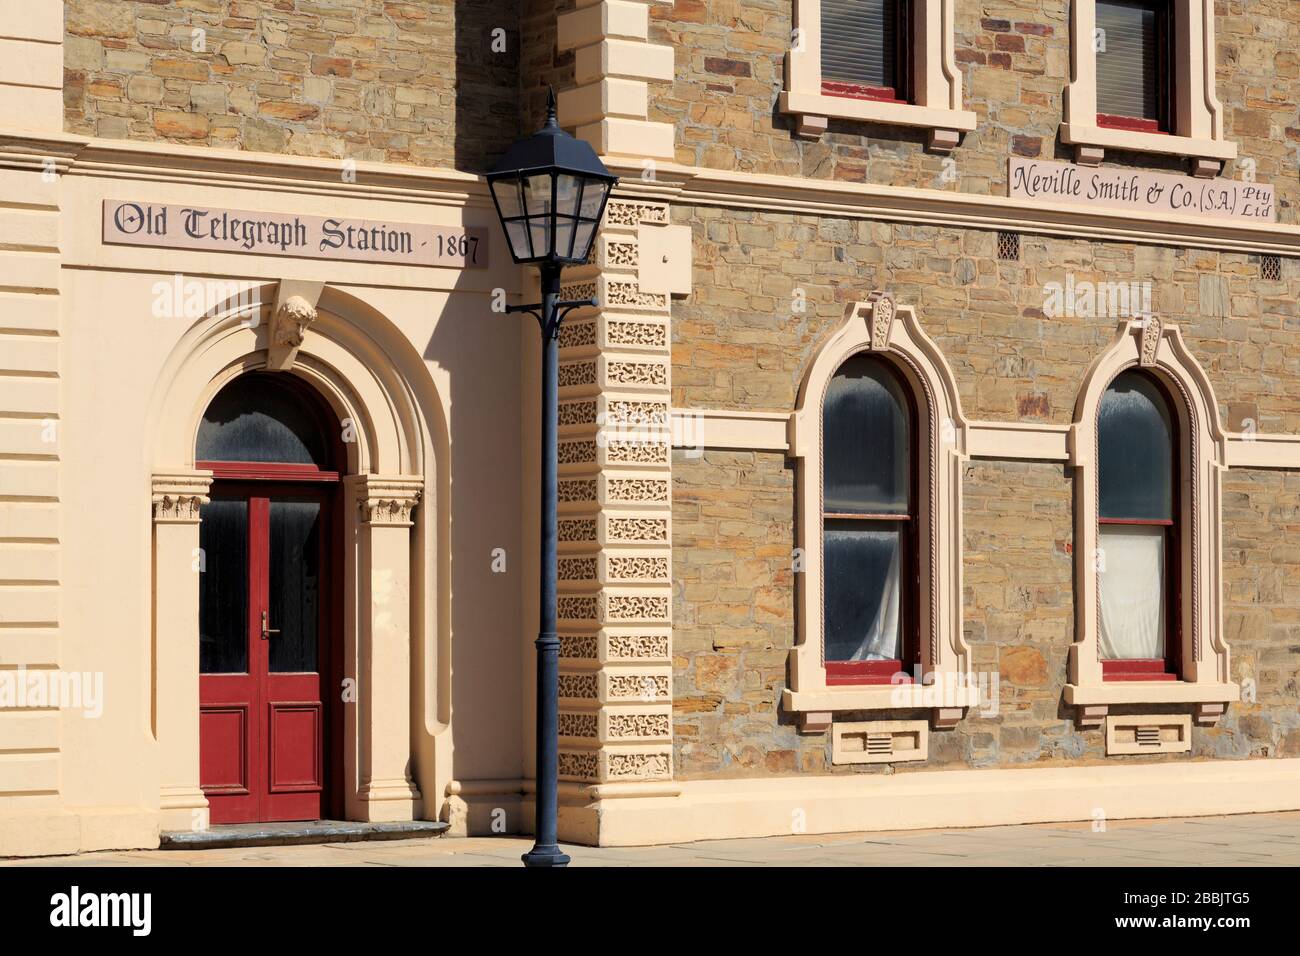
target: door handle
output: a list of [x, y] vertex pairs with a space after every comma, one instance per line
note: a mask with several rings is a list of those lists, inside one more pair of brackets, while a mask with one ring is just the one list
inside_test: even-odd
[[269, 622], [268, 620], [269, 612], [265, 610], [261, 614], [262, 620], [262, 639], [264, 640], [268, 639], [270, 634], [276, 634], [280, 633], [280, 629], [273, 629], [269, 627]]

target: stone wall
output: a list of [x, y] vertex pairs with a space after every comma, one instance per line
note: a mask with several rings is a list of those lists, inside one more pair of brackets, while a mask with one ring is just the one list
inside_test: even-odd
[[814, 350], [843, 318], [845, 305], [881, 288], [892, 292], [900, 304], [916, 306], [922, 325], [940, 346], [956, 374], [964, 411], [970, 418], [1070, 423], [1084, 370], [1114, 335], [1118, 315], [1048, 317], [1051, 284], [1109, 284], [1106, 303], [1142, 302], [1147, 281], [1151, 308], [1181, 328], [1196, 356], [1211, 376], [1225, 426], [1237, 431], [1250, 418], [1260, 432], [1300, 434], [1300, 305], [1300, 262], [1282, 259], [1282, 281], [1261, 279], [1259, 257], [1247, 254], [1024, 235], [1019, 262], [998, 260], [996, 232], [717, 208], [678, 206], [674, 218], [694, 229], [694, 291], [674, 305], [674, 405], [739, 409], [791, 409]]
[[[719, 169], [1005, 195], [1008, 156], [1072, 160], [1072, 149], [1059, 143], [1064, 88], [1069, 78], [1069, 0], [991, 0], [956, 4], [955, 43], [957, 64], [963, 73], [964, 108], [977, 112], [979, 125], [953, 154], [957, 180], [944, 181], [944, 157], [925, 153], [923, 131], [831, 120], [829, 132], [814, 142], [795, 138], [791, 119], [774, 109], [783, 81], [783, 59], [791, 38], [793, 0], [680, 0], [653, 8], [652, 40], [677, 45], [677, 79], [671, 91], [652, 100], [650, 119], [677, 124], [677, 161]], [[1295, 91], [1300, 72], [1300, 8], [1290, 0], [1219, 0], [1217, 24], [1218, 95], [1223, 104], [1227, 139], [1239, 142], [1241, 158], [1254, 158], [1259, 182], [1277, 185], [1281, 221], [1294, 223], [1300, 185], [1292, 174], [1300, 147]], [[1174, 158], [1109, 154], [1106, 164], [1151, 169], [1183, 169], [1185, 164]]]
[[[793, 473], [780, 454], [713, 452], [692, 460], [679, 451], [674, 460], [675, 621], [674, 626], [674, 741], [678, 779], [778, 775], [799, 772], [921, 772], [925, 769], [1187, 759], [1184, 755], [1106, 758], [1103, 730], [1079, 730], [1062, 699], [1069, 647], [1074, 635], [1071, 482], [1066, 467], [1051, 463], [972, 462], [965, 471], [964, 628], [977, 676], [996, 692], [996, 705], [971, 710], [953, 731], [931, 731], [928, 763], [831, 767], [829, 734], [800, 735], [794, 717], [779, 706], [794, 637]], [[1300, 551], [1281, 537], [1300, 525], [1300, 475], [1263, 472], [1233, 472], [1227, 482], [1224, 513], [1225, 631], [1233, 652], [1233, 679], [1253, 688], [1254, 699], [1232, 704], [1217, 727], [1193, 729], [1192, 758], [1300, 757]], [[837, 719], [926, 718], [924, 711], [840, 715]], [[1117, 713], [1167, 712], [1181, 708], [1161, 707], [1114, 708]]]
[[66, 0], [65, 130], [114, 139], [153, 140], [300, 155], [443, 166], [481, 172], [518, 134], [519, 13], [514, 4], [459, 0], [291, 0]]
[[[1257, 258], [1242, 254], [1024, 236], [1020, 262], [998, 260], [994, 233], [730, 209], [678, 207], [675, 218], [695, 231], [695, 291], [674, 306], [674, 407], [790, 411], [813, 354], [842, 319], [845, 304], [884, 288], [911, 306], [954, 369], [966, 416], [978, 420], [1069, 423], [1085, 371], [1114, 335], [1117, 315], [1045, 315], [1045, 289], [1051, 282], [1150, 282], [1152, 308], [1182, 328], [1192, 352], [1211, 377], [1226, 428], [1242, 430], [1250, 419], [1261, 432], [1300, 433], [1299, 268], [1285, 260], [1282, 282], [1262, 281]], [[797, 771], [892, 772], [886, 767], [830, 767], [829, 735], [801, 735], [779, 704], [794, 638], [794, 469], [782, 453], [708, 450], [700, 457], [680, 448], [674, 455], [674, 607], [675, 743], [680, 777], [772, 775]], [[956, 765], [979, 766], [1150, 759], [1105, 757], [1102, 731], [1079, 731], [1061, 697], [1074, 630], [1072, 475], [1062, 463], [974, 461], [967, 466], [964, 483], [964, 626], [977, 673], [998, 674], [997, 714], [970, 712], [955, 730], [932, 732], [928, 763], [895, 765], [901, 773]], [[1234, 470], [1226, 477], [1224, 510], [1225, 626], [1236, 681], [1254, 682], [1256, 700], [1232, 704], [1217, 728], [1194, 729], [1192, 757], [1300, 755], [1300, 551], [1286, 539], [1300, 522], [1300, 474]], [[924, 717], [925, 713], [883, 712], [872, 719]]]

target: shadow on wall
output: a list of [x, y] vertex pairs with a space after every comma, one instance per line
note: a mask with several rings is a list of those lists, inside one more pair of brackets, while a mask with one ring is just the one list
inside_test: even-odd
[[517, 0], [454, 0], [454, 61], [445, 67], [455, 71], [455, 126], [454, 161], [456, 170], [473, 173], [485, 173], [511, 143], [520, 137], [523, 110], [519, 94], [521, 21]]

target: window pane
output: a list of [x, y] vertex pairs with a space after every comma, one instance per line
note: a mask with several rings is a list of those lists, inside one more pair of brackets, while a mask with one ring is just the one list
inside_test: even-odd
[[500, 209], [501, 218], [515, 218], [524, 215], [524, 210], [519, 179], [496, 180], [492, 185], [493, 194]]
[[[567, 218], [559, 217], [556, 222], [556, 253], [561, 256], [568, 257], [574, 253], [572, 245], [574, 237], [575, 220]], [[579, 248], [578, 252], [583, 251]]]
[[588, 248], [592, 240], [596, 224], [590, 221], [580, 220], [577, 225], [575, 232], [572, 252], [575, 257], [581, 257]]
[[1165, 658], [1165, 562], [1167, 529], [1157, 526], [1112, 526], [1099, 528], [1098, 574], [1100, 601], [1099, 649], [1102, 660]]
[[896, 0], [821, 0], [821, 66], [822, 80], [896, 89]]
[[1100, 513], [1101, 518], [1140, 520], [1173, 520], [1174, 434], [1168, 405], [1158, 386], [1146, 374], [1130, 371], [1119, 375], [1101, 399], [1098, 422]]
[[907, 514], [910, 508], [910, 412], [900, 380], [883, 361], [862, 353], [847, 360], [833, 378], [826, 393], [823, 413], [824, 509], [830, 513]]
[[[248, 500], [214, 497], [201, 510], [200, 533], [201, 560], [199, 613], [200, 621], [200, 673], [246, 673], [248, 668]], [[160, 639], [174, 639], [177, 635], [160, 635]]]
[[270, 503], [269, 525], [270, 543], [269, 606], [269, 626], [280, 631], [269, 637], [269, 668], [271, 672], [317, 672], [318, 631], [320, 615], [321, 506], [319, 501], [272, 499]]
[[584, 187], [579, 214], [582, 218], [595, 219], [601, 212], [605, 196], [609, 189], [609, 184], [603, 181], [595, 180], [586, 180]]
[[549, 216], [552, 212], [552, 181], [551, 176], [543, 174], [530, 176], [525, 179], [523, 185], [527, 215], [531, 218]]
[[561, 173], [556, 178], [556, 211], [558, 215], [574, 217], [578, 215], [578, 210], [581, 192], [582, 182], [579, 178], [571, 174]]
[[825, 636], [825, 660], [831, 661], [901, 660], [901, 581], [904, 563], [902, 530], [897, 523], [827, 520], [824, 528]]
[[532, 254], [526, 226], [523, 221], [513, 221], [505, 223], [509, 242], [513, 253], [517, 258], [524, 259], [532, 258]]
[[268, 463], [313, 464], [326, 469], [330, 465], [326, 441], [316, 417], [299, 394], [270, 375], [250, 374], [237, 379], [222, 389], [209, 405], [199, 429], [195, 457], [202, 461], [234, 461]]
[[1097, 106], [1100, 113], [1154, 120], [1161, 119], [1158, 98], [1157, 70], [1161, 68], [1159, 49], [1158, 9], [1164, 2], [1126, 2], [1122, 0], [1098, 0], [1096, 7], [1096, 26], [1100, 32], [1097, 53]]

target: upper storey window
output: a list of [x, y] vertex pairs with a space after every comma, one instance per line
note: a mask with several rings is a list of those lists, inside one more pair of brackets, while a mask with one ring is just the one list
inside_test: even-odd
[[1101, 126], [1147, 132], [1173, 132], [1170, 103], [1172, 59], [1171, 51], [1172, 27], [1171, 3], [1167, 0], [1098, 0], [1097, 7], [1097, 124]]
[[1071, 43], [1071, 78], [1066, 90], [1061, 140], [1075, 149], [1077, 162], [1095, 166], [1104, 160], [1107, 150], [1180, 156], [1189, 159], [1193, 175], [1215, 177], [1238, 153], [1237, 145], [1225, 137], [1223, 108], [1216, 95], [1215, 14], [1213, 0], [1071, 0], [1070, 7]]
[[824, 94], [899, 103], [912, 102], [909, 74], [910, 50], [909, 0], [822, 0], [823, 39], [821, 45], [822, 90]]
[[779, 109], [795, 117], [797, 135], [816, 138], [827, 131], [830, 120], [928, 128], [927, 147], [936, 152], [950, 152], [958, 143], [963, 132], [975, 129], [976, 115], [962, 108], [962, 75], [955, 64], [954, 31], [956, 0], [793, 0], [794, 26]]

